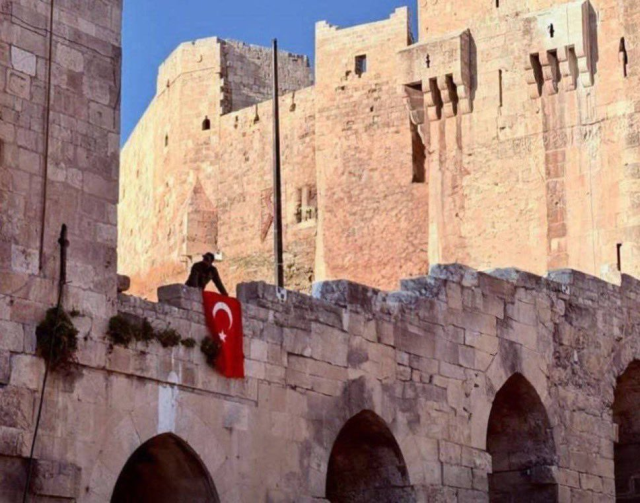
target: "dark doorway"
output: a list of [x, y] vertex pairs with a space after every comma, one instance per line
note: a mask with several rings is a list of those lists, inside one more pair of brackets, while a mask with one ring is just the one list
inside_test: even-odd
[[219, 503], [219, 499], [214, 485], [206, 468], [194, 450], [185, 442], [173, 434], [164, 434], [153, 438], [138, 448], [127, 461], [118, 479], [110, 503]]
[[614, 447], [616, 502], [635, 503], [640, 502], [640, 361], [634, 361], [618, 379], [613, 407], [613, 420], [618, 426], [618, 441]]
[[411, 487], [407, 468], [401, 451], [393, 435], [383, 420], [372, 411], [363, 411], [348, 421], [341, 430], [334, 444], [329, 462], [326, 489], [327, 499], [332, 503], [413, 503], [417, 500]]
[[552, 503], [558, 501], [558, 491], [555, 473], [556, 460], [555, 449], [550, 423], [543, 404], [533, 386], [520, 374], [515, 374], [505, 384], [495, 397], [489, 420], [487, 439], [487, 449], [492, 458], [493, 473], [489, 475], [490, 503], [514, 503], [518, 502], [539, 503]]

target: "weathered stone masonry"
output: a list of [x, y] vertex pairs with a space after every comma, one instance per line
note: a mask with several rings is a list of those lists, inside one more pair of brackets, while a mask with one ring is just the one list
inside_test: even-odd
[[[116, 203], [118, 182], [120, 30], [121, 4], [118, 0], [57, 1], [54, 11], [53, 59], [49, 171], [44, 174], [49, 6], [41, 0], [0, 1], [0, 384], [0, 501], [20, 501], [45, 363], [35, 355], [35, 327], [55, 301], [58, 264], [56, 238], [62, 223], [68, 224], [70, 244], [65, 307], [80, 313], [73, 321], [80, 331], [78, 362], [71, 374], [53, 374], [48, 384], [36, 450], [32, 502], [102, 502], [149, 487], [165, 498], [226, 502], [371, 500], [371, 493], [386, 501], [500, 502], [524, 494], [528, 500], [572, 502], [631, 501], [638, 498], [640, 426], [640, 283], [624, 274], [619, 287], [578, 272], [562, 270], [544, 278], [508, 269], [484, 273], [458, 266], [433, 266], [431, 276], [403, 281], [401, 291], [386, 292], [344, 281], [318, 283], [314, 298], [290, 291], [283, 302], [272, 287], [260, 282], [242, 285], [237, 292], [244, 305], [247, 379], [226, 381], [210, 368], [197, 348], [166, 349], [155, 343], [128, 348], [112, 347], [105, 336], [107, 321], [117, 312], [148, 318], [158, 328], [169, 326], [197, 340], [207, 337], [198, 293], [177, 285], [161, 289], [158, 304], [116, 293]], [[360, 114], [371, 122], [347, 125], [357, 139], [374, 134], [381, 159], [396, 157], [391, 131], [374, 125], [401, 115], [408, 79], [392, 100], [390, 84], [374, 84], [377, 68], [397, 64], [391, 42], [404, 45], [406, 17], [400, 14], [379, 25], [381, 40], [369, 41], [367, 29], [340, 30], [321, 24], [322, 42], [343, 47], [324, 53], [346, 89], [356, 89], [371, 100]], [[295, 127], [288, 132], [309, 142], [318, 119], [325, 173], [340, 171], [340, 159], [348, 160], [349, 144], [330, 141], [340, 121], [326, 106], [315, 116], [316, 97], [307, 90], [285, 98]], [[563, 171], [571, 149], [561, 129], [544, 136], [545, 166], [549, 173], [542, 210], [560, 221], [579, 215], [561, 204]], [[625, 146], [619, 157], [614, 143], [607, 155], [622, 160], [627, 184], [614, 180], [608, 188], [632, 195], [637, 138], [633, 116], [618, 117], [615, 127], [598, 134], [594, 116], [606, 109], [584, 108], [586, 124], [572, 131], [588, 136], [625, 131]], [[267, 143], [268, 103], [227, 116], [218, 126], [231, 140], [242, 136], [248, 159]], [[622, 2], [622, 10], [598, 2], [610, 40], [620, 40], [615, 18], [625, 25], [632, 80], [638, 3]], [[478, 113], [482, 101], [471, 93], [473, 111], [430, 124], [440, 138], [438, 162], [446, 169], [446, 130]], [[368, 43], [386, 48], [368, 61], [371, 74], [357, 79], [342, 72]], [[497, 151], [529, 151], [535, 140], [508, 136]], [[594, 88], [619, 44], [602, 44]], [[459, 9], [454, 16], [439, 16], [443, 30], [457, 30], [458, 15], [480, 14], [472, 9]], [[350, 170], [372, 186], [391, 176], [382, 164], [376, 174]], [[48, 184], [45, 247], [39, 248], [44, 179]], [[561, 224], [541, 244], [555, 243], [561, 261], [564, 250]], [[464, 29], [436, 42], [464, 49]], [[546, 106], [568, 98], [561, 91], [536, 98]], [[316, 156], [304, 141], [291, 155], [302, 160]], [[240, 215], [234, 223], [259, 232], [262, 224]], [[315, 223], [297, 222], [291, 213], [300, 236], [314, 233]], [[516, 4], [502, 0], [500, 7], [515, 24]], [[544, 71], [543, 91], [554, 92], [554, 72]], [[313, 185], [314, 172], [304, 169], [295, 185]], [[349, 201], [348, 183], [332, 194], [336, 202]], [[414, 123], [399, 142], [410, 147], [418, 126]], [[356, 110], [359, 100], [345, 95], [343, 111]], [[194, 158], [203, 155], [208, 138], [195, 141]], [[606, 211], [617, 214], [632, 208], [626, 201]], [[505, 104], [515, 103], [519, 95], [505, 88]], [[608, 89], [633, 92], [631, 80]], [[326, 85], [326, 96], [342, 96], [343, 90]], [[346, 256], [353, 262], [364, 250], [350, 248]], [[246, 194], [260, 194], [265, 187], [255, 182]], [[194, 212], [195, 239], [204, 222]], [[227, 190], [230, 206], [244, 197]], [[634, 213], [627, 212], [624, 219], [632, 234]], [[524, 126], [511, 115], [503, 115], [503, 122]], [[221, 175], [219, 182], [229, 188], [235, 179]], [[306, 261], [315, 252], [300, 243]], [[411, 173], [410, 155], [399, 169]], [[611, 100], [604, 107], [613, 114], [619, 107]], [[152, 471], [136, 460], [153, 459]], [[540, 1], [529, 8], [546, 9], [550, 4]], [[454, 152], [456, 167], [466, 157]], [[448, 5], [428, 1], [422, 8]], [[368, 96], [367, 79], [376, 91]], [[310, 207], [313, 190], [304, 195]], [[444, 169], [443, 177], [460, 175]], [[319, 182], [320, 193], [330, 177]]]
[[[628, 367], [627, 380], [638, 383], [640, 283], [625, 276], [622, 288], [572, 271], [557, 271], [545, 279], [509, 269], [487, 274], [457, 266], [435, 267], [430, 276], [403, 282], [403, 290], [389, 293], [343, 281], [316, 284], [316, 299], [290, 291], [285, 302], [278, 300], [274, 287], [261, 283], [241, 285], [238, 294], [243, 303], [247, 378], [241, 381], [227, 380], [214, 373], [197, 349], [162, 349], [158, 344], [127, 349], [110, 345], [85, 316], [77, 322], [83, 329], [78, 374], [73, 378], [56, 376], [49, 391], [39, 456], [67, 466], [42, 492], [85, 501], [108, 501], [128, 458], [146, 441], [170, 432], [189, 444], [201, 459], [223, 502], [323, 500], [335, 483], [348, 494], [367, 494], [374, 483], [386, 501], [497, 501], [501, 492], [557, 497], [560, 502], [614, 501], [614, 448], [617, 439], [637, 438], [638, 416], [616, 398], [616, 382]], [[0, 389], [3, 460], [23, 456], [33, 421], [33, 394], [42, 379], [43, 362], [28, 352], [12, 354], [7, 387]], [[170, 324], [186, 336], [205, 337], [199, 292], [177, 285], [160, 289], [160, 305], [122, 294], [118, 311], [148, 318], [158, 327]], [[632, 475], [638, 476], [637, 456], [619, 457], [627, 481], [619, 483], [618, 496], [633, 489]], [[359, 422], [364, 444], [335, 442], [349, 418]], [[380, 462], [363, 472], [349, 470], [348, 461], [363, 447]], [[631, 385], [622, 399], [626, 403], [639, 392]], [[637, 451], [637, 443], [625, 440], [619, 447]], [[499, 399], [501, 390], [508, 390], [508, 400]]]
[[[639, 276], [638, 204], [640, 5], [636, 0], [419, 0], [419, 37], [410, 34], [408, 9], [402, 8], [376, 23], [340, 28], [323, 21], [316, 25], [314, 84], [282, 98], [284, 229], [290, 288], [308, 291], [313, 280], [347, 279], [386, 289], [396, 289], [401, 278], [426, 274], [431, 263], [463, 263], [479, 270], [511, 266], [542, 275], [553, 269], [572, 268], [619, 284], [621, 273]], [[216, 238], [206, 242], [226, 255], [221, 267], [230, 284], [271, 278], [269, 239], [265, 240], [264, 197], [271, 189], [271, 157], [264, 149], [271, 142], [270, 103], [266, 101], [218, 117], [220, 126], [204, 133], [199, 129], [206, 112], [211, 117], [218, 98], [203, 103], [217, 77], [202, 80], [183, 72], [185, 95], [157, 96], [124, 149], [120, 239], [121, 272], [132, 276], [132, 293], [152, 298], [157, 287], [185, 276], [189, 260], [175, 256], [189, 235], [187, 202], [199, 179], [208, 195], [207, 213], [215, 210]], [[163, 147], [167, 117], [179, 119], [185, 140]], [[252, 68], [230, 67], [224, 78], [253, 82]], [[297, 218], [304, 193], [316, 195], [307, 207], [315, 217], [301, 223]], [[177, 53], [196, 56], [200, 41], [180, 47]], [[143, 213], [154, 202], [168, 210]], [[158, 260], [155, 251], [164, 243], [171, 243]], [[142, 215], [145, 228], [130, 235]]]

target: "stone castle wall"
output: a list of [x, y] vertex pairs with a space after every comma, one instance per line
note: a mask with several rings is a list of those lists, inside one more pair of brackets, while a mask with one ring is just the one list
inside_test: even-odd
[[[221, 501], [323, 501], [327, 494], [336, 439], [348, 420], [368, 411], [384, 423], [397, 443], [406, 472], [403, 489], [391, 489], [391, 501], [487, 502], [492, 463], [487, 438], [495, 419], [498, 393], [516, 379], [525, 384], [550, 424], [552, 456], [541, 465], [529, 466], [534, 482], [553, 485], [561, 502], [614, 501], [614, 443], [620, 434], [612, 419], [616, 381], [639, 355], [638, 282], [625, 276], [621, 288], [573, 271], [559, 271], [544, 279], [514, 270], [499, 270], [489, 275], [459, 266], [436, 266], [431, 276], [404, 281], [402, 291], [388, 293], [343, 281], [316, 284], [315, 299], [292, 291], [282, 302], [273, 287], [259, 282], [241, 286], [237, 295], [243, 303], [247, 379], [226, 380], [210, 368], [198, 348], [164, 349], [157, 343], [135, 345], [128, 349], [111, 345], [86, 314], [74, 319], [82, 334], [77, 369], [72, 375], [53, 374], [48, 392], [37, 457], [56, 461], [59, 473], [50, 479], [45, 494], [82, 501], [108, 501], [123, 467], [134, 451], [150, 439], [169, 433], [190, 444], [211, 476]], [[32, 354], [17, 352], [5, 368], [8, 386], [0, 391], [3, 407], [0, 447], [4, 456], [24, 456], [34, 415], [32, 395], [42, 382], [43, 362]], [[119, 297], [118, 312], [149, 319], [157, 328], [174, 327], [184, 337], [207, 337], [199, 292], [177, 284], [159, 290], [160, 304], [124, 295]], [[528, 436], [525, 410], [515, 453], [537, 449], [536, 438]], [[494, 456], [493, 473], [503, 470]]]
[[[430, 263], [461, 262], [480, 269], [513, 266], [539, 274], [566, 266], [619, 283], [621, 273], [638, 274], [637, 203], [637, 72], [634, 66], [639, 8], [633, 1], [516, 2], [509, 0], [456, 3], [421, 1], [419, 42], [414, 43], [409, 33], [407, 9], [400, 9], [385, 21], [347, 28], [332, 27], [323, 21], [316, 26], [316, 82], [306, 95], [313, 95], [313, 117], [304, 147], [314, 149], [295, 170], [314, 171], [318, 221], [316, 237], [308, 236], [305, 248], [315, 248], [314, 279], [344, 278], [394, 289], [402, 277], [425, 273]], [[159, 265], [147, 240], [121, 234], [121, 247], [139, 250], [138, 267], [122, 261], [122, 272], [134, 276], [132, 292], [152, 296], [159, 279], [185, 277], [188, 264], [165, 252], [166, 261]], [[253, 224], [218, 232], [218, 238], [231, 231], [233, 240], [253, 243], [263, 214], [245, 212], [242, 186], [253, 182], [244, 177], [232, 193], [238, 202], [225, 208]], [[123, 163], [125, 174], [133, 171], [135, 164], [127, 160], [140, 150], [153, 170], [163, 171], [156, 157], [161, 147], [147, 153], [148, 137], [163, 138], [157, 124], [127, 142]], [[228, 281], [233, 285], [242, 279], [234, 273], [251, 256], [270, 262], [268, 249], [253, 245], [242, 251], [208, 240], [225, 254]], [[186, 218], [182, 209], [148, 221], [153, 233], [174, 246], [187, 232], [172, 230]], [[199, 137], [193, 126], [204, 110], [189, 119], [188, 138], [179, 156], [190, 154]], [[224, 143], [224, 150], [231, 158], [251, 157], [244, 142]], [[293, 248], [290, 260], [295, 269], [307, 271], [309, 262]], [[219, 164], [217, 155], [205, 151], [196, 165]], [[138, 215], [122, 205], [123, 222], [135, 224]], [[270, 279], [270, 267], [254, 268], [256, 279]], [[172, 190], [189, 191], [194, 181], [177, 181]], [[179, 100], [181, 114], [189, 113], [189, 94]], [[298, 128], [286, 115], [281, 122], [284, 132]], [[244, 79], [244, 70], [229, 68], [228, 78]], [[294, 175], [286, 173], [284, 184], [299, 184]], [[155, 183], [154, 193], [162, 193], [163, 178]], [[291, 286], [305, 285], [304, 278], [296, 277]], [[255, 154], [270, 146], [253, 146]], [[173, 111], [176, 105], [159, 107]]]
[[[157, 285], [184, 281], [189, 265], [207, 251], [222, 251], [225, 257], [233, 257], [221, 266], [226, 281], [230, 286], [257, 277], [270, 277], [270, 193], [272, 189], [271, 146], [272, 104], [266, 98], [271, 88], [270, 52], [265, 49], [220, 39], [206, 39], [181, 45], [160, 69], [158, 93], [122, 153], [123, 164], [130, 167], [123, 170], [120, 197], [120, 269], [132, 276], [132, 292], [154, 297]], [[305, 89], [282, 98], [282, 114], [289, 126], [283, 130], [283, 168], [287, 183], [283, 191], [287, 207], [285, 228], [290, 268], [289, 281], [301, 288], [308, 287], [313, 268], [315, 215], [300, 226], [296, 220], [297, 191], [304, 187], [315, 188], [314, 153], [312, 146], [314, 130], [314, 96]], [[280, 58], [282, 92], [296, 90], [312, 83], [307, 59], [282, 52]], [[203, 129], [205, 119], [209, 122], [209, 129]]]
[[[120, 42], [121, 2], [114, 0], [100, 2], [98, 7], [61, 5], [54, 11], [53, 64], [51, 70], [50, 125], [47, 129], [47, 115], [49, 39], [49, 6], [42, 2], [35, 5], [27, 0], [1, 1], [0, 38], [0, 177], [0, 292], [12, 297], [14, 319], [3, 319], [7, 324], [36, 318], [42, 311], [42, 305], [55, 301], [59, 254], [57, 242], [63, 222], [68, 226], [69, 236], [77, 244], [69, 254], [69, 297], [77, 306], [105, 316], [115, 311], [116, 281], [117, 200], [119, 165], [119, 105], [121, 53]], [[11, 331], [23, 332], [19, 325], [11, 325]], [[45, 169], [45, 149], [49, 160]]]
[[[397, 73], [395, 54], [409, 43], [408, 10], [400, 9], [388, 20], [345, 30], [319, 23], [317, 30], [317, 85], [283, 96], [281, 105], [287, 285], [308, 292], [314, 278], [339, 277], [352, 273], [351, 278], [364, 282], [374, 268], [382, 286], [394, 287], [398, 277], [424, 273], [428, 269], [427, 256], [418, 252], [427, 248], [428, 221], [411, 218], [427, 211], [427, 184], [412, 184], [413, 166], [411, 147], [412, 137], [401, 90], [389, 75]], [[167, 75], [179, 75], [184, 86], [199, 86], [192, 67], [179, 63], [185, 50], [196, 63], [199, 42], [183, 44], [161, 69], [159, 93], [123, 150], [123, 183], [121, 187], [120, 271], [132, 277], [132, 293], [154, 298], [157, 285], [184, 280], [190, 264], [205, 249], [221, 250], [225, 260], [220, 265], [224, 280], [233, 286], [243, 281], [272, 278], [272, 239], [271, 212], [272, 170], [271, 101], [266, 101], [238, 111], [216, 116], [218, 93], [208, 102], [192, 87], [169, 104], [161, 83], [172, 80]], [[189, 238], [189, 197], [201, 184], [208, 198], [197, 212], [210, 214], [216, 230], [192, 253], [183, 251]], [[242, 89], [256, 72], [246, 67], [230, 65], [221, 88], [224, 96], [232, 80]], [[168, 150], [163, 143], [166, 137], [157, 128], [166, 113], [175, 114], [181, 126], [171, 136]], [[285, 82], [304, 83], [296, 72], [302, 60], [296, 56], [287, 56], [281, 72]], [[356, 55], [368, 55], [368, 72], [357, 76], [352, 65]], [[198, 129], [205, 114], [212, 120], [212, 130], [200, 133]], [[393, 215], [398, 227], [391, 232], [380, 215]], [[152, 199], [158, 211], [145, 211]], [[335, 142], [336, 130], [347, 140]], [[218, 107], [223, 113], [236, 108], [236, 101], [231, 108]], [[197, 113], [193, 114], [189, 104], [195, 100]], [[374, 144], [382, 147], [374, 157]], [[352, 208], [346, 215], [339, 209]], [[361, 187], [353, 192], [353, 183]]]
[[[408, 114], [395, 76], [399, 72], [397, 54], [409, 44], [408, 9], [399, 9], [387, 20], [363, 26], [342, 29], [319, 22], [316, 29], [316, 154], [319, 190], [319, 230], [317, 250], [316, 273], [318, 279], [346, 278], [365, 283], [373, 280], [375, 285], [391, 289], [396, 287], [400, 277], [424, 274], [428, 269], [427, 255], [420, 252], [428, 248], [428, 188], [426, 183], [413, 183], [412, 138]], [[354, 59], [359, 56], [367, 56], [367, 71], [359, 76], [354, 70]]]
[[[176, 284], [159, 290], [160, 304], [117, 293], [115, 233], [118, 172], [121, 2], [60, 2], [54, 11], [49, 169], [44, 173], [49, 5], [18, 0], [0, 2], [0, 196], [0, 233], [0, 500], [15, 501], [22, 495], [46, 366], [36, 354], [35, 328], [55, 301], [59, 267], [57, 239], [62, 223], [69, 225], [68, 282], [62, 302], [79, 331], [77, 360], [68, 372], [52, 372], [46, 388], [34, 459], [32, 502], [109, 502], [125, 468], [150, 441], [161, 447], [154, 457], [167, 472], [145, 473], [147, 487], [170, 483], [180, 498], [193, 481], [216, 488], [214, 502], [370, 500], [372, 492], [390, 502], [488, 502], [515, 494], [573, 503], [637, 498], [640, 384], [640, 284], [622, 273], [620, 287], [580, 272], [560, 270], [541, 277], [509, 268], [484, 273], [461, 266], [432, 266], [430, 275], [403, 281], [399, 291], [383, 291], [346, 281], [318, 282], [313, 297], [290, 291], [285, 297], [264, 282], [244, 284], [237, 291], [244, 308], [246, 380], [226, 380], [209, 367], [198, 348], [164, 348], [156, 342], [124, 348], [112, 345], [106, 335], [107, 322], [116, 312], [147, 319], [158, 328], [170, 327], [198, 342], [207, 336], [198, 292]], [[397, 58], [397, 93], [409, 110], [396, 134], [375, 127], [376, 121], [402, 120], [389, 84], [373, 85], [374, 74], [392, 66], [392, 49], [401, 44], [407, 17], [402, 11], [372, 28], [381, 38], [371, 42], [367, 30], [343, 31], [320, 24], [320, 40], [331, 42], [318, 67], [340, 79], [336, 88], [323, 84], [282, 97], [291, 149], [285, 152], [286, 171], [296, 181], [286, 189], [289, 249], [299, 249], [300, 262], [312, 267], [314, 256], [347, 244], [327, 234], [337, 219], [315, 219], [314, 205], [335, 196], [335, 204], [349, 201], [346, 185], [330, 194], [331, 177], [315, 169], [317, 154], [329, 175], [350, 159], [348, 144], [327, 139], [342, 121], [318, 100], [320, 90], [358, 120], [346, 125], [361, 146], [368, 130], [381, 147], [374, 160], [385, 164], [399, 144], [412, 152], [398, 151], [408, 187], [432, 190], [434, 179], [418, 163], [436, 122], [443, 132], [477, 112], [479, 91], [471, 94], [474, 39], [464, 30], [408, 48]], [[157, 135], [157, 123], [142, 122], [135, 134], [148, 143], [148, 152], [126, 153], [140, 165], [139, 182], [135, 170], [124, 173], [121, 197], [139, 219], [138, 229], [125, 221], [123, 232], [146, 232], [152, 213], [183, 224], [187, 232], [179, 239], [167, 225], [168, 251], [195, 255], [215, 237], [239, 258], [268, 243], [270, 226], [263, 196], [269, 188], [269, 103], [223, 115], [224, 87], [211, 86], [216, 73], [209, 69], [196, 79], [177, 78], [157, 96], [157, 103], [192, 99], [187, 108], [199, 137], [182, 126], [183, 117], [167, 105], [148, 112], [167, 128]], [[553, 54], [531, 59], [531, 92], [554, 90]], [[362, 261], [380, 261], [365, 233], [370, 229], [384, 240], [396, 231], [357, 224], [353, 239], [362, 246]], [[394, 181], [382, 167], [365, 173], [348, 164], [369, 192]], [[440, 149], [437, 184], [464, 186]], [[443, 211], [428, 198], [428, 237], [443, 235]], [[367, 69], [357, 81], [344, 69], [368, 48], [381, 46], [379, 56], [367, 54]], [[267, 275], [268, 264], [250, 263], [234, 272], [228, 260], [226, 275]], [[208, 178], [210, 151], [226, 156], [220, 178]], [[221, 211], [208, 191], [212, 180], [221, 185], [217, 197], [231, 209], [246, 204], [248, 212]], [[433, 42], [449, 59], [422, 68]], [[633, 117], [629, 119], [622, 156], [633, 155]], [[372, 97], [363, 110], [337, 87]], [[212, 221], [231, 228], [249, 229], [246, 239], [211, 225]], [[588, 80], [589, 66], [558, 66]], [[632, 41], [634, 6], [623, 4]], [[43, 248], [39, 241], [43, 200], [47, 203]], [[382, 274], [405, 266], [406, 258], [378, 269]], [[249, 179], [255, 152], [262, 168], [259, 176]], [[390, 239], [391, 254], [407, 254], [400, 241]], [[155, 234], [147, 233], [137, 245], [143, 255]], [[366, 470], [354, 468], [349, 459], [372, 459]], [[388, 210], [385, 194], [377, 193], [378, 214]], [[325, 263], [342, 274], [337, 254]], [[173, 186], [191, 188], [182, 202]], [[562, 154], [549, 157], [561, 174]], [[130, 188], [137, 190], [135, 203], [126, 202]], [[291, 259], [290, 282], [300, 273]], [[199, 477], [179, 470], [196, 465]], [[249, 215], [260, 207], [260, 226]], [[166, 158], [159, 172], [150, 162]], [[157, 282], [168, 278], [158, 265]], [[633, 182], [619, 185], [631, 195]], [[366, 211], [357, 221], [374, 221]], [[179, 168], [198, 164], [203, 171]], [[200, 127], [208, 115], [211, 129]], [[632, 178], [633, 162], [624, 171]], [[414, 204], [426, 204], [421, 193]], [[416, 226], [425, 221], [412, 214]]]
[[[55, 2], [51, 18], [51, 3], [42, 1], [4, 0], [0, 2], [0, 359], [1, 473], [0, 501], [21, 501], [26, 475], [27, 458], [33, 436], [43, 367], [35, 355], [35, 327], [57, 300], [60, 264], [58, 239], [64, 223], [68, 231], [67, 281], [64, 298], [65, 306], [88, 314], [85, 326], [102, 333], [108, 319], [117, 312], [117, 212], [120, 138], [121, 0]], [[59, 428], [53, 415], [43, 420], [44, 438], [36, 451], [34, 467], [34, 492], [41, 501], [69, 501], [81, 471], [67, 462], [69, 439], [54, 447], [52, 432]], [[56, 394], [47, 395], [45, 409], [53, 410]], [[67, 416], [78, 424], [77, 410]]]
[[[633, 68], [639, 12], [637, 2], [526, 2], [465, 2], [464, 8], [456, 8], [455, 2], [426, 2], [422, 3], [420, 45], [413, 50], [413, 58], [432, 56], [432, 71], [422, 65], [424, 92], [430, 80], [464, 68], [456, 83], [469, 85], [468, 110], [423, 125], [433, 154], [429, 159], [431, 232], [430, 255], [431, 262], [464, 262], [480, 268], [514, 265], [540, 274], [558, 267], [571, 267], [617, 282], [619, 244], [621, 270], [635, 276], [638, 272], [637, 209], [635, 205], [637, 183], [635, 176], [637, 161], [637, 68]], [[469, 30], [469, 63], [441, 50], [457, 38], [462, 30]], [[411, 84], [417, 72], [405, 72], [405, 81]]]

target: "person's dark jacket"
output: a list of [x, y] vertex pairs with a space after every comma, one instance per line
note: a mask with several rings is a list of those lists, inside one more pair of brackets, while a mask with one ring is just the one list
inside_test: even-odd
[[210, 281], [214, 281], [213, 282], [220, 293], [225, 296], [229, 296], [222, 282], [219, 274], [215, 266], [206, 264], [205, 262], [201, 261], [193, 265], [188, 279], [186, 283], [187, 286], [204, 290]]

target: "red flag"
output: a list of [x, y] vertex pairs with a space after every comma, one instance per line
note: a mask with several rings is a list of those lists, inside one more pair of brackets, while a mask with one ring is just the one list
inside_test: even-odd
[[245, 378], [244, 361], [242, 315], [241, 304], [237, 299], [223, 296], [213, 292], [203, 291], [204, 310], [207, 324], [212, 337], [220, 343], [220, 353], [216, 361], [216, 366], [225, 377], [232, 378]]

